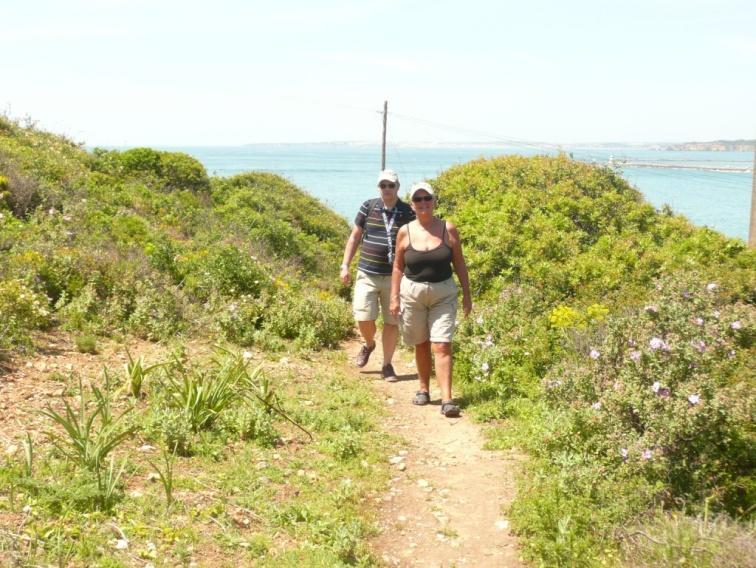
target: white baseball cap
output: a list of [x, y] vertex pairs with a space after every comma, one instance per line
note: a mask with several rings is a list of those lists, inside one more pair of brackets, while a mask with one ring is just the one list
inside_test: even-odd
[[381, 171], [378, 177], [378, 185], [382, 181], [388, 181], [394, 183], [399, 184], [399, 179], [397, 173], [393, 170], [387, 169]]
[[410, 192], [410, 200], [414, 197], [415, 193], [421, 190], [426, 191], [429, 195], [434, 196], [434, 191], [432, 187], [429, 183], [425, 182], [419, 182], [412, 185]]

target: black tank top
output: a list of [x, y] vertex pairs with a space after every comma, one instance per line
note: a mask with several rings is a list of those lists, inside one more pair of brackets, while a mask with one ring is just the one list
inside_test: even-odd
[[452, 248], [445, 243], [446, 227], [445, 221], [442, 236], [442, 242], [436, 247], [427, 251], [419, 251], [413, 248], [411, 242], [409, 225], [407, 229], [409, 244], [404, 254], [405, 266], [404, 275], [409, 279], [418, 282], [440, 282], [449, 279], [452, 275]]

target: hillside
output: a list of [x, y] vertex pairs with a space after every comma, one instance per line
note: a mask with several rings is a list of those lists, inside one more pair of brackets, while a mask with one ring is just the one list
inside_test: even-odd
[[682, 151], [716, 151], [739, 152], [753, 152], [756, 147], [756, 140], [737, 139], [739, 140], [719, 140], [707, 142], [689, 142], [676, 144], [666, 145], [663, 150]]
[[[343, 290], [334, 277], [349, 228], [341, 218], [282, 177], [254, 172], [214, 179], [189, 155], [145, 149], [88, 152], [64, 138], [0, 118], [0, 348], [16, 398], [31, 408], [6, 408], [0, 432], [11, 441], [0, 477], [0, 550], [35, 563], [135, 565], [158, 558], [171, 565], [195, 559], [272, 565], [378, 565], [365, 543], [375, 493], [386, 480], [388, 436], [378, 425], [387, 413], [367, 387], [350, 377], [343, 355], [329, 350], [350, 335], [353, 324]], [[695, 225], [666, 209], [656, 210], [615, 172], [561, 157], [506, 157], [459, 164], [431, 180], [439, 195], [439, 213], [459, 226], [471, 275], [476, 313], [462, 324], [455, 340], [455, 382], [465, 414], [487, 424], [489, 446], [525, 454], [516, 499], [506, 513], [531, 563], [550, 566], [736, 566], [754, 550], [754, 377], [756, 308], [756, 254], [741, 241]], [[122, 524], [141, 548], [127, 554]], [[173, 505], [173, 468], [179, 481], [180, 503]], [[66, 367], [49, 367], [63, 350]], [[139, 345], [138, 358], [124, 348]]]
[[263, 344], [270, 349], [283, 348], [282, 340], [298, 339], [311, 348], [334, 344], [349, 333], [351, 319], [332, 277], [349, 228], [343, 219], [287, 181], [273, 174], [253, 173], [210, 179], [201, 164], [188, 155], [138, 148], [122, 152], [99, 150], [89, 153], [64, 138], [0, 119], [0, 241], [4, 253], [0, 259], [0, 309], [7, 324], [0, 332], [0, 350], [32, 346], [32, 331], [54, 326], [86, 336], [126, 333], [153, 340], [165, 339], [181, 332], [212, 333], [243, 345]]
[[477, 297], [476, 317], [466, 322], [457, 341], [455, 380], [461, 381], [468, 410], [492, 424], [490, 446], [526, 450], [530, 455], [510, 515], [532, 561], [550, 566], [657, 565], [668, 563], [702, 566], [737, 566], [756, 542], [749, 522], [754, 510], [754, 438], [753, 421], [756, 302], [756, 253], [740, 241], [694, 225], [666, 210], [658, 212], [614, 172], [562, 158], [513, 156], [473, 162], [449, 169], [434, 180], [443, 214], [454, 220], [460, 228]]

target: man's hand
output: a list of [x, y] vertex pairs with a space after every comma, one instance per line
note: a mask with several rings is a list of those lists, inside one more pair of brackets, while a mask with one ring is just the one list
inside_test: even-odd
[[340, 268], [340, 278], [341, 282], [345, 285], [349, 285], [350, 275], [349, 268], [347, 264], [342, 264]]

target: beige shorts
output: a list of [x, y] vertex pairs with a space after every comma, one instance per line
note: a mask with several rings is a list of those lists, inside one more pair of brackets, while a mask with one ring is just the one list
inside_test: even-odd
[[401, 304], [400, 323], [404, 342], [409, 345], [415, 345], [428, 341], [439, 343], [451, 343], [455, 330], [457, 303], [457, 286], [453, 278], [437, 283], [415, 282], [403, 276], [400, 288], [400, 298]]
[[397, 319], [391, 315], [389, 309], [391, 281], [391, 275], [374, 275], [358, 270], [355, 283], [353, 298], [353, 313], [356, 321], [374, 321], [378, 318], [379, 308], [383, 318], [384, 324], [398, 325]]

